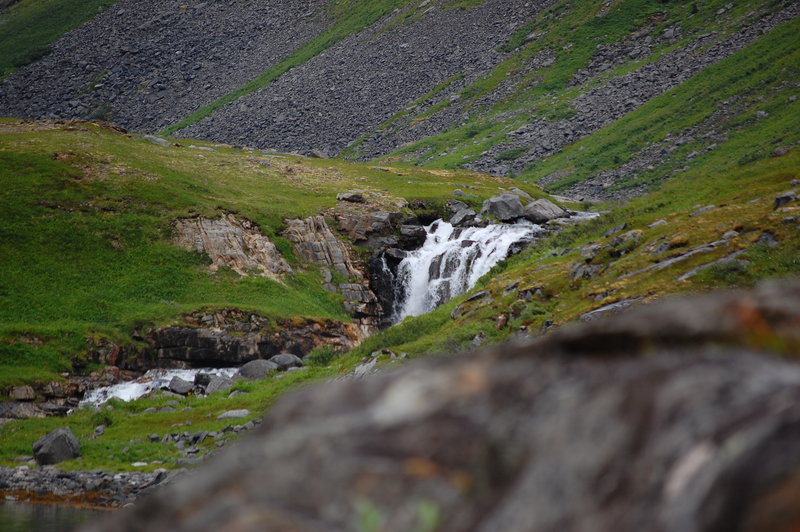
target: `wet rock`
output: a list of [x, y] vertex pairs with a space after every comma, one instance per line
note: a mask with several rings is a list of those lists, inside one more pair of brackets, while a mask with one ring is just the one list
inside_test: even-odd
[[69, 427], [64, 427], [55, 430], [40, 438], [33, 444], [33, 452], [36, 462], [40, 465], [49, 465], [80, 457], [80, 443]]
[[487, 298], [489, 296], [489, 292], [484, 290], [475, 293], [466, 299], [465, 302], [469, 302], [476, 301]]
[[168, 388], [171, 392], [182, 395], [185, 395], [191, 392], [194, 387], [194, 384], [183, 379], [175, 375], [170, 381], [168, 385]]
[[508, 193], [503, 194], [489, 198], [483, 202], [483, 207], [480, 214], [489, 214], [501, 221], [508, 222], [523, 217], [524, 213], [523, 206], [518, 196]]
[[261, 233], [257, 225], [247, 219], [239, 219], [231, 214], [225, 214], [218, 221], [204, 218], [190, 219], [180, 219], [175, 222], [174, 242], [184, 248], [208, 255], [212, 263], [210, 267], [212, 272], [222, 267], [227, 267], [242, 275], [247, 275], [253, 271], [258, 271], [262, 275], [277, 279], [280, 275], [293, 272], [291, 268], [271, 241]]
[[565, 210], [550, 201], [546, 199], [540, 199], [525, 205], [522, 216], [533, 223], [542, 224], [554, 219], [568, 217], [569, 215]]
[[278, 364], [270, 360], [259, 359], [248, 362], [238, 370], [237, 375], [243, 378], [251, 380], [259, 380], [264, 378], [273, 372], [278, 370], [279, 368]]
[[273, 356], [268, 360], [273, 363], [277, 366], [277, 371], [284, 371], [290, 368], [298, 367], [302, 366], [302, 359], [301, 359], [295, 355], [287, 353], [284, 353]]
[[31, 386], [26, 385], [24, 386], [19, 386], [12, 388], [9, 394], [10, 399], [17, 401], [31, 401], [36, 398], [36, 394]]
[[793, 201], [797, 201], [797, 195], [795, 191], [788, 191], [776, 196], [774, 201], [773, 210], [777, 209]]

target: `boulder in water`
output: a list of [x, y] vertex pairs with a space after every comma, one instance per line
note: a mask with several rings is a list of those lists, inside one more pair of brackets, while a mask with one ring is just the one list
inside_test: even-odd
[[181, 395], [185, 395], [191, 392], [194, 386], [192, 382], [187, 381], [175, 375], [171, 380], [168, 386], [169, 391]]

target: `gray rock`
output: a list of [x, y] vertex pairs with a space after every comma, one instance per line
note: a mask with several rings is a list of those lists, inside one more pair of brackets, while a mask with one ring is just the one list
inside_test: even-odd
[[649, 228], [653, 228], [668, 224], [668, 222], [664, 219], [660, 219], [648, 225]]
[[286, 353], [282, 353], [274, 356], [268, 360], [273, 363], [277, 366], [278, 371], [284, 371], [290, 368], [294, 367], [298, 367], [302, 365], [302, 360], [297, 356], [293, 354]]
[[240, 376], [246, 379], [253, 380], [259, 380], [264, 378], [270, 373], [280, 369], [277, 363], [270, 361], [261, 359], [257, 359], [249, 362], [242, 366], [237, 373]]
[[229, 390], [234, 385], [234, 381], [230, 378], [225, 376], [212, 376], [209, 382], [206, 386], [205, 391], [206, 394], [210, 395], [217, 392]]
[[568, 217], [569, 215], [565, 210], [550, 201], [546, 199], [540, 199], [526, 205], [523, 210], [523, 217], [532, 222], [538, 224], [545, 223], [554, 219]]
[[163, 147], [168, 147], [172, 144], [168, 140], [151, 135], [143, 135], [142, 139]]
[[788, 191], [776, 196], [774, 201], [773, 210], [781, 207], [793, 201], [797, 201], [797, 195], [795, 191]]
[[31, 401], [36, 398], [36, 394], [32, 387], [27, 385], [19, 386], [13, 388], [9, 394], [10, 399], [17, 401]]
[[244, 418], [250, 415], [250, 411], [246, 409], [237, 409], [233, 410], [229, 410], [218, 415], [216, 419], [218, 420], [233, 419], [237, 419]]
[[477, 215], [475, 211], [471, 209], [462, 209], [457, 212], [449, 219], [449, 223], [455, 226], [461, 226], [466, 225], [474, 221]]
[[363, 193], [355, 191], [346, 192], [337, 194], [337, 200], [342, 201], [354, 203], [364, 203], [365, 199]]
[[194, 384], [183, 379], [175, 375], [169, 382], [168, 388], [171, 392], [182, 395], [185, 395], [191, 392], [194, 387]]
[[708, 205], [703, 207], [702, 207], [694, 211], [689, 214], [690, 217], [695, 217], [702, 214], [709, 212], [717, 208], [716, 207], [715, 205]]
[[511, 221], [523, 217], [524, 213], [523, 206], [518, 196], [508, 193], [503, 194], [489, 198], [483, 202], [482, 214], [486, 213], [492, 215], [501, 221]]
[[33, 444], [33, 452], [36, 462], [40, 465], [49, 465], [80, 457], [80, 443], [69, 427], [64, 427], [55, 430], [40, 438]]
[[455, 196], [460, 197], [464, 197], [467, 195], [460, 189], [454, 189], [452, 193]]

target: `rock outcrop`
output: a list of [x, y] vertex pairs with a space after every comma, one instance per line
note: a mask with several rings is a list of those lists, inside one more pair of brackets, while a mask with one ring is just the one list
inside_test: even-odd
[[331, 269], [345, 278], [362, 279], [363, 276], [346, 244], [334, 235], [323, 216], [312, 216], [305, 219], [294, 219], [286, 220], [287, 228], [283, 234], [294, 246], [295, 253], [301, 258], [311, 263]]
[[80, 456], [80, 443], [69, 427], [57, 429], [38, 439], [34, 444], [32, 448], [36, 462], [40, 465], [47, 465], [56, 464], [68, 460], [76, 458]]
[[325, 344], [339, 351], [345, 351], [357, 345], [363, 338], [363, 332], [356, 324], [325, 320], [321, 321], [305, 320], [273, 321], [258, 315], [236, 310], [225, 310], [215, 313], [186, 317], [187, 325], [153, 329], [148, 335], [149, 348], [137, 358], [127, 362], [131, 369], [141, 370], [156, 367], [190, 368], [195, 367], [228, 367], [239, 366], [256, 359], [268, 359], [283, 352], [303, 357], [312, 350]]
[[387, 532], [413, 530], [432, 520], [440, 531], [519, 531], [590, 530], [594, 531], [775, 532], [795, 530], [800, 524], [798, 477], [800, 472], [800, 364], [768, 356], [769, 348], [800, 354], [800, 282], [766, 284], [754, 291], [711, 295], [639, 307], [610, 317], [559, 330], [528, 346], [499, 348], [489, 352], [430, 360], [366, 379], [326, 384], [292, 394], [273, 407], [266, 422], [250, 437], [128, 511], [116, 513], [83, 529], [88, 532], [104, 530], [345, 530], [362, 521], [368, 510]]
[[277, 279], [282, 274], [291, 273], [292, 269], [271, 241], [260, 232], [256, 224], [246, 219], [239, 219], [231, 214], [226, 214], [217, 220], [201, 218], [177, 220], [174, 225], [174, 242], [182, 247], [201, 253], [206, 253], [211, 260], [210, 271], [215, 271], [222, 267], [228, 267], [243, 276], [257, 271], [262, 275]]
[[[326, 289], [340, 293], [345, 300], [343, 306], [354, 318], [365, 336], [371, 333], [380, 323], [383, 311], [377, 297], [372, 291], [364, 273], [367, 269], [357, 258], [345, 242], [336, 236], [327, 224], [323, 216], [313, 216], [303, 220], [299, 219], [287, 220], [287, 229], [283, 232], [287, 239], [293, 243], [296, 254], [310, 263], [322, 266]], [[348, 281], [337, 285], [333, 283], [332, 270]]]

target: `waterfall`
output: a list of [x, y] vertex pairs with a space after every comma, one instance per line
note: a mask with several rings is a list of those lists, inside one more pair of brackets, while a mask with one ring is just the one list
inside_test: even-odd
[[439, 220], [426, 227], [427, 237], [422, 247], [409, 253], [398, 265], [396, 282], [397, 302], [395, 320], [400, 321], [407, 316], [419, 315], [430, 311], [450, 299], [467, 291], [496, 264], [507, 256], [512, 244], [531, 240], [535, 234], [543, 231], [540, 226], [526, 222], [515, 224], [496, 224], [485, 227], [459, 228]]

